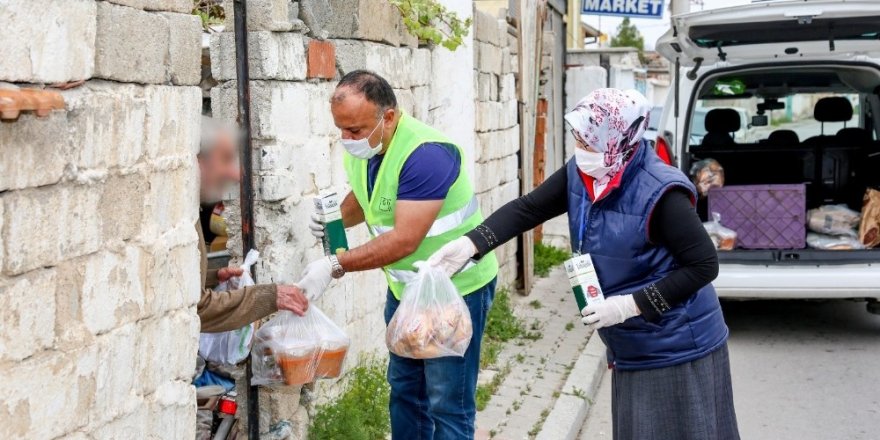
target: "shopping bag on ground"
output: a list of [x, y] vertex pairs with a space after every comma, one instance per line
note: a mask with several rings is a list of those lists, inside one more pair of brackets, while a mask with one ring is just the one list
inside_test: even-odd
[[415, 264], [418, 269], [418, 275], [406, 285], [401, 301], [386, 330], [386, 344], [391, 352], [402, 357], [417, 359], [428, 359], [449, 356], [463, 356], [467, 349], [473, 333], [470, 312], [452, 281], [442, 269], [420, 262]]
[[252, 352], [252, 383], [258, 385], [300, 385], [312, 382], [316, 379], [338, 377], [349, 348], [350, 340], [343, 330], [334, 323], [316, 306], [311, 305], [304, 316], [299, 316], [287, 311], [281, 311], [256, 331]]
[[[199, 354], [208, 361], [219, 364], [234, 365], [246, 359], [249, 353], [254, 332], [254, 324], [252, 323], [239, 329], [220, 333], [201, 333], [199, 344]], [[251, 268], [259, 258], [259, 252], [255, 250], [250, 250], [241, 266], [243, 273], [241, 277], [233, 277], [219, 284], [215, 290], [224, 291], [237, 290], [255, 284], [251, 274]]]

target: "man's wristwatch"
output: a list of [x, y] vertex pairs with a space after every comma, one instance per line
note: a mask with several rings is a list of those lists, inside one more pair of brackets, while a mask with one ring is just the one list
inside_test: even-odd
[[331, 275], [334, 279], [338, 279], [344, 276], [345, 272], [344, 268], [340, 264], [336, 255], [331, 255], [327, 258], [329, 258], [331, 265]]

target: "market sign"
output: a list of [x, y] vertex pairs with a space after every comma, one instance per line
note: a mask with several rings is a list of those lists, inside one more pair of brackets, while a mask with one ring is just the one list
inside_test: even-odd
[[582, 0], [582, 13], [586, 15], [605, 15], [618, 16], [661, 19], [664, 11], [664, 0]]

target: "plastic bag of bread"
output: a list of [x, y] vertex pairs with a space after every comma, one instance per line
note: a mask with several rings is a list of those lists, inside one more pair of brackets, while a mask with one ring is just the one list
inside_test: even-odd
[[734, 230], [724, 227], [721, 223], [721, 215], [716, 212], [712, 212], [713, 221], [703, 223], [704, 227], [718, 250], [733, 250], [736, 244], [737, 234]]
[[820, 234], [840, 236], [846, 236], [855, 237], [858, 235], [857, 230], [860, 220], [860, 214], [850, 209], [844, 204], [836, 205], [823, 205], [818, 208], [807, 211], [808, 223], [808, 228], [812, 231]]
[[463, 356], [467, 349], [473, 333], [470, 312], [455, 286], [442, 269], [420, 262], [415, 264], [418, 269], [418, 276], [406, 285], [401, 301], [386, 329], [386, 344], [391, 352], [402, 357], [417, 359], [426, 359], [450, 356]]
[[861, 243], [867, 248], [871, 249], [880, 246], [880, 190], [869, 188], [866, 192], [863, 201], [859, 231], [859, 238]]
[[808, 247], [815, 249], [826, 250], [853, 250], [864, 249], [864, 245], [855, 237], [847, 236], [836, 236], [814, 233], [812, 232], [807, 234], [806, 240]]
[[723, 187], [725, 182], [725, 175], [724, 170], [720, 163], [714, 159], [709, 158], [695, 162], [692, 166], [690, 172], [694, 183], [701, 197], [706, 197], [710, 188], [717, 187]]
[[349, 337], [315, 305], [311, 305], [304, 316], [298, 316], [288, 311], [280, 311], [254, 334], [254, 344], [251, 352], [252, 360], [252, 383], [258, 385], [301, 385], [322, 378], [339, 377], [350, 343]]

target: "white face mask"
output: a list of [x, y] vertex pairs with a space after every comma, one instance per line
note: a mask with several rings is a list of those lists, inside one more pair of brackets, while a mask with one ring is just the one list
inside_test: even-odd
[[381, 151], [383, 146], [381, 139], [377, 146], [373, 147], [370, 146], [369, 139], [379, 126], [382, 125], [382, 137], [384, 137], [384, 119], [381, 119], [372, 132], [365, 138], [357, 140], [341, 139], [341, 143], [346, 150], [354, 157], [362, 159], [369, 159], [373, 157]]
[[575, 148], [575, 157], [576, 163], [579, 169], [586, 174], [596, 179], [600, 179], [606, 175], [611, 171], [611, 167], [604, 166], [604, 153], [587, 151], [581, 148]]

